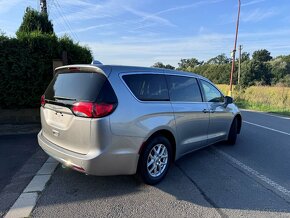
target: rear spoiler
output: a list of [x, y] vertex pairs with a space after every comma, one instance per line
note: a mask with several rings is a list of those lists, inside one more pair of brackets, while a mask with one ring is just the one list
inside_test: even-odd
[[[111, 69], [104, 70], [99, 67], [92, 65], [65, 65], [67, 66], [62, 66], [55, 69], [54, 74], [66, 72], [82, 71], [87, 72], [95, 72], [100, 73], [108, 77], [111, 72]], [[108, 68], [107, 66], [106, 68]]]

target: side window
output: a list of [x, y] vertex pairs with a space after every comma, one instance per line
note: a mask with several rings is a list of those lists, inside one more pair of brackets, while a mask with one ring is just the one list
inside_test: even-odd
[[179, 76], [167, 76], [168, 86], [170, 98], [171, 101], [186, 102], [202, 102], [202, 99], [198, 83], [196, 79], [191, 77]]
[[167, 88], [165, 76], [160, 74], [134, 74], [130, 75], [124, 75], [123, 78], [125, 82], [134, 95], [140, 100], [145, 101], [169, 101], [168, 90]]
[[207, 102], [222, 102], [224, 101], [224, 97], [223, 96], [217, 88], [216, 88], [211, 84], [203, 80], [200, 80], [200, 81], [202, 85], [202, 87], [204, 91], [205, 97]]

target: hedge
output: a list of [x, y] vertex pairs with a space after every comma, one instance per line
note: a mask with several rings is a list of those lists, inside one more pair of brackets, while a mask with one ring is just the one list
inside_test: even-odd
[[67, 51], [68, 59], [68, 64], [85, 63], [90, 63], [92, 59], [91, 51], [87, 48], [74, 43], [69, 37], [59, 38], [52, 34], [48, 34], [30, 33], [17, 38], [11, 38], [4, 36], [0, 36], [0, 108], [32, 108], [39, 107], [40, 103], [40, 97], [44, 92], [47, 86], [51, 80], [53, 75], [52, 59], [62, 59], [62, 51]]

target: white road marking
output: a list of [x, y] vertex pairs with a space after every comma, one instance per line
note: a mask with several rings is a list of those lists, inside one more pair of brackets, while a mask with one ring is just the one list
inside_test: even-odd
[[25, 217], [29, 217], [31, 212], [33, 209], [35, 205], [38, 198], [38, 193], [34, 192], [32, 193], [22, 193], [14, 204], [10, 209], [6, 215], [5, 218], [14, 218]]
[[44, 190], [46, 184], [50, 178], [51, 175], [35, 175], [31, 181], [28, 185], [24, 190], [25, 193], [38, 192], [40, 192]]
[[59, 163], [51, 158], [48, 158], [48, 159], [43, 165], [41, 168], [33, 178], [26, 188], [25, 188], [23, 192], [18, 198], [11, 208], [9, 210], [5, 216], [5, 218], [9, 218], [28, 217], [30, 216], [30, 214], [35, 206], [38, 198], [41, 191], [43, 191], [47, 183], [51, 177], [56, 168], [58, 164]]
[[288, 190], [284, 187], [275, 182], [274, 181], [255, 170], [228, 154], [216, 148], [212, 148], [213, 150], [223, 156], [230, 161], [235, 164], [249, 175], [255, 178], [260, 180], [264, 183], [272, 188], [275, 193], [279, 194], [279, 196], [283, 197], [287, 197], [287, 201], [288, 200], [290, 199], [290, 191]]
[[281, 116], [272, 114], [265, 113], [261, 113], [265, 115], [274, 117], [282, 119], [290, 120], [290, 117]]
[[245, 123], [256, 126], [266, 129], [277, 132], [283, 134], [290, 136], [290, 133], [285, 132], [271, 128], [264, 126], [253, 123], [246, 121], [242, 121]]

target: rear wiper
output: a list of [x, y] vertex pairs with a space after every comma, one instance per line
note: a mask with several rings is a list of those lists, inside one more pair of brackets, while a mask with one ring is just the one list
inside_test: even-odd
[[76, 101], [76, 99], [72, 98], [64, 97], [58, 96], [54, 96], [55, 99], [66, 100]]

